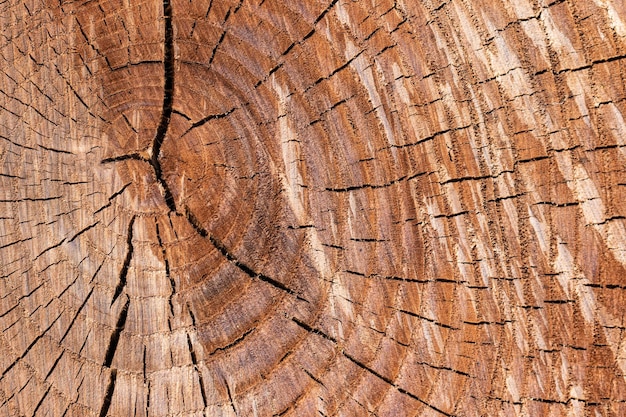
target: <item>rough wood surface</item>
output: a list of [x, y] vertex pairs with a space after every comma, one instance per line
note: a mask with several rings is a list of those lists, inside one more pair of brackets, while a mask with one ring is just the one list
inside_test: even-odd
[[622, 0], [278, 1], [115, 0], [89, 1], [0, 1], [0, 416], [69, 416], [366, 416], [626, 416], [626, 299], [626, 123], [626, 3]]

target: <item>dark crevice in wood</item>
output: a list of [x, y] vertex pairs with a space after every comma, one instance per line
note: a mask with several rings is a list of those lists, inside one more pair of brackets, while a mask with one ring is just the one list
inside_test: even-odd
[[109, 382], [105, 394], [104, 400], [100, 410], [99, 417], [106, 417], [111, 403], [112, 398], [115, 388], [116, 379], [117, 375], [117, 370], [112, 368], [110, 375]]
[[21, 355], [4, 370], [0, 376], [0, 380], [21, 360], [26, 357], [26, 356], [38, 341], [42, 339], [43, 336], [47, 334], [50, 329], [54, 326], [62, 314], [59, 314], [44, 331], [35, 338], [27, 347]]
[[129, 223], [127, 235], [127, 251], [125, 259], [119, 274], [118, 283], [116, 287], [111, 303], [112, 306], [116, 300], [121, 294], [126, 284], [128, 271], [133, 254], [133, 246], [132, 242], [133, 236], [133, 227], [136, 217], [137, 216], [133, 216]]
[[1, 244], [0, 249], [3, 249], [14, 245], [17, 244], [32, 240], [34, 238], [32, 237], [28, 237], [28, 238], [17, 240], [4, 245], [2, 245]]
[[[368, 275], [361, 272], [350, 270], [346, 270], [342, 271], [348, 274], [370, 279], [371, 278], [376, 278], [384, 280], [397, 281], [418, 283], [423, 284], [435, 282], [438, 282], [438, 280], [426, 279], [409, 278], [396, 276], [386, 276], [375, 274]], [[343, 249], [341, 246], [339, 249]]]
[[169, 262], [167, 255], [166, 250], [163, 244], [160, 233], [159, 225], [155, 218], [156, 231], [156, 235], [158, 243], [161, 249], [164, 261], [166, 278], [169, 280], [171, 288], [171, 292], [168, 298], [168, 301], [171, 315], [174, 316], [174, 308], [172, 299], [176, 292], [176, 283], [173, 277], [171, 276]]
[[182, 117], [188, 121], [191, 121], [191, 117], [190, 117], [181, 111], [176, 109], [173, 109], [172, 112], [174, 114], [176, 114]]
[[294, 230], [306, 229], [315, 228], [315, 225], [310, 224], [306, 224], [304, 225], [291, 225], [287, 226], [287, 229]]
[[147, 391], [146, 398], [146, 409], [148, 412], [148, 416], [149, 414], [150, 407], [151, 391], [151, 385], [150, 381], [148, 381], [146, 391]]
[[[22, 100], [16, 96], [12, 95], [10, 98], [26, 108], [31, 109], [40, 117], [48, 123], [56, 127], [60, 126], [59, 125], [59, 124], [51, 120], [45, 115], [36, 107], [32, 104], [26, 102]], [[0, 92], [4, 93], [4, 91], [0, 91]]]
[[[61, 299], [66, 292], [77, 282], [79, 277], [80, 279], [80, 274], [76, 274], [76, 275], [72, 281], [59, 293], [58, 298]], [[49, 268], [51, 266], [47, 266], [40, 272], [42, 272]], [[62, 261], [60, 261], [56, 263], [60, 263]], [[85, 259], [84, 257], [83, 260]]]
[[70, 243], [76, 239], [78, 237], [87, 231], [96, 226], [100, 223], [100, 221], [96, 221], [96, 222], [84, 228], [75, 234], [68, 242], [69, 243]]
[[[278, 413], [272, 415], [274, 416], [271, 417], [281, 417], [289, 412], [293, 407], [290, 405], [289, 405], [282, 411]], [[296, 398], [300, 398], [302, 396], [300, 396]], [[294, 402], [295, 404], [295, 399]]]
[[241, 262], [233, 255], [228, 250], [222, 243], [213, 236], [209, 235], [209, 239], [213, 245], [226, 259], [230, 261], [239, 269], [251, 278], [256, 278], [271, 285], [272, 286], [293, 296], [302, 301], [308, 302], [308, 300], [304, 299], [293, 290], [288, 287], [284, 284], [270, 277], [255, 271], [246, 264]]
[[[86, 109], [89, 115], [95, 118], [97, 118], [106, 123], [110, 123], [100, 116], [91, 112], [90, 107], [85, 101], [78, 93], [74, 87], [70, 82], [64, 75], [62, 71], [55, 64], [54, 66], [57, 73], [64, 81], [67, 86], [72, 92], [73, 94]], [[34, 62], [34, 60], [31, 55], [31, 60], [32, 58]], [[107, 62], [108, 64], [108, 59]]]
[[193, 326], [196, 327], [196, 320], [195, 316], [192, 311], [190, 306], [188, 302], [187, 305], [187, 309], [191, 319], [192, 323]]
[[219, 39], [213, 49], [210, 57], [208, 63], [209, 67], [211, 65], [215, 57], [217, 50], [219, 46], [223, 41], [225, 37], [226, 33], [226, 30], [223, 30]]
[[343, 352], [343, 356], [359, 367], [365, 370], [395, 388], [401, 393], [408, 396], [413, 399], [423, 404], [429, 408], [441, 414], [449, 417], [453, 417], [453, 415], [444, 411], [433, 405], [423, 400], [414, 394], [398, 386], [390, 379], [377, 372], [363, 363], [359, 361], [347, 353]]
[[43, 149], [48, 151], [65, 154], [73, 155], [75, 154], [69, 151], [53, 148], [44, 146], [44, 145], [39, 144], [38, 146]]
[[316, 328], [314, 328], [303, 322], [294, 317], [292, 317], [292, 321], [300, 327], [307, 331], [308, 332], [318, 335], [334, 343], [337, 343], [337, 340], [331, 336], [320, 330]]
[[54, 196], [52, 197], [40, 197], [38, 198], [28, 197], [16, 199], [4, 199], [0, 200], [0, 203], [9, 203], [32, 202], [39, 202], [55, 200], [61, 199], [64, 197], [62, 196]]
[[198, 220], [188, 207], [185, 207], [185, 215], [188, 222], [196, 232], [199, 235], [204, 238], [208, 237], [209, 235], [208, 231], [202, 227], [202, 226]]
[[284, 63], [280, 63], [275, 66], [269, 71], [268, 76], [270, 76], [277, 71], [282, 67]]
[[299, 295], [294, 291], [281, 282], [261, 273], [255, 271], [251, 267], [237, 259], [218, 239], [208, 233], [208, 231], [201, 226], [194, 214], [190, 211], [188, 207], [185, 207], [185, 214], [188, 221], [197, 233], [202, 237], [208, 238], [211, 243], [226, 259], [251, 278], [256, 278], [263, 282], [267, 283], [280, 290], [288, 293], [294, 296], [299, 300], [307, 302], [309, 301]]
[[427, 366], [427, 367], [438, 370], [442, 370], [452, 372], [465, 377], [471, 377], [471, 375], [467, 373], [450, 367], [442, 366], [438, 366], [425, 362], [415, 362], [419, 365]]
[[127, 188], [127, 187], [131, 185], [131, 181], [130, 183], [125, 184], [121, 189], [111, 195], [108, 199], [108, 203], [104, 205], [100, 208], [94, 212], [94, 215], [111, 206], [113, 200], [124, 192]]
[[[211, 55], [208, 62], [208, 66], [210, 66], [214, 60], [218, 49], [224, 40], [225, 36], [227, 32], [225, 28], [221, 34], [211, 53]], [[223, 21], [221, 25], [226, 25], [230, 17], [236, 13], [240, 8], [244, 0], [241, 0], [235, 9], [229, 8], [226, 13]], [[210, 10], [210, 5], [209, 8]]]
[[208, 404], [206, 394], [204, 380], [201, 372], [198, 367], [198, 363], [196, 355], [189, 333], [187, 333], [187, 337], [188, 347], [193, 365], [198, 375], [199, 384], [204, 407], [206, 409]]
[[225, 346], [221, 347], [219, 347], [214, 350], [209, 354], [210, 356], [215, 354], [216, 352], [221, 351], [225, 351], [235, 346], [243, 341], [247, 336], [253, 332], [256, 328], [251, 328], [245, 332], [238, 338], [231, 343]]
[[102, 164], [117, 162], [128, 160], [136, 160], [145, 162], [147, 161], [143, 156], [136, 152], [135, 153], [127, 154], [122, 155], [103, 159], [99, 162]]
[[325, 386], [321, 380], [314, 376], [311, 372], [304, 368], [302, 368], [303, 372], [304, 372], [314, 381], [320, 385], [324, 387], [326, 387]]
[[[91, 285], [102, 268], [107, 259], [105, 258], [100, 264], [94, 273], [92, 277], [89, 282]], [[106, 255], [110, 255], [110, 253]]]
[[328, 76], [319, 78], [309, 87], [306, 89], [308, 90], [314, 86], [319, 84], [325, 80], [329, 79], [338, 73], [345, 69], [365, 51], [361, 50], [351, 58], [339, 67], [333, 70]]
[[237, 410], [236, 410], [232, 395], [228, 382], [224, 379], [224, 383], [226, 387], [227, 391], [228, 399], [229, 397], [230, 404], [235, 415], [238, 415]]
[[440, 182], [441, 185], [466, 181], [479, 181], [490, 178], [494, 178], [494, 176], [490, 175], [483, 175], [481, 176], [469, 176], [453, 178]]
[[[13, 306], [4, 312], [5, 313], [0, 314], [0, 318], [2, 318], [8, 314], [9, 314], [19, 306], [19, 304], [14, 304]], [[5, 277], [0, 277], [1, 278], [7, 278]]]
[[338, 1], [339, 0], [333, 0], [321, 14], [319, 15], [318, 16], [314, 22], [314, 26], [315, 25], [321, 21], [325, 16], [335, 5]]
[[471, 125], [466, 126], [462, 126], [454, 128], [446, 129], [436, 132], [430, 136], [424, 137], [414, 142], [397, 145], [390, 145], [389, 148], [394, 148], [399, 149], [416, 146], [429, 141], [433, 140], [438, 137], [446, 134], [469, 128]]
[[372, 238], [352, 238], [351, 236], [350, 241], [362, 243], [379, 243], [388, 242], [388, 240]]
[[399, 183], [412, 180], [421, 176], [432, 174], [433, 172], [429, 171], [427, 172], [422, 172], [414, 174], [410, 176], [403, 176], [387, 183], [381, 184], [365, 184], [361, 185], [344, 187], [340, 188], [333, 188], [329, 187], [325, 188], [325, 191], [334, 192], [347, 192], [365, 189], [377, 189], [386, 188]]
[[48, 386], [47, 390], [37, 404], [33, 411], [32, 417], [38, 416], [37, 415], [37, 413], [39, 409], [43, 403], [45, 399], [48, 395], [50, 391], [51, 387], [52, 386]]
[[118, 345], [120, 336], [125, 326], [127, 318], [130, 302], [130, 300], [127, 296], [126, 302], [119, 314], [115, 329], [111, 335], [108, 347], [105, 354], [105, 358], [103, 364], [104, 367], [110, 368]]
[[45, 253], [51, 250], [60, 246], [64, 243], [66, 239], [65, 238], [56, 244], [45, 249], [34, 258], [35, 261]]
[[440, 327], [452, 330], [458, 330], [460, 329], [447, 324], [439, 322], [435, 320], [418, 314], [407, 310], [401, 309], [397, 309], [398, 312], [429, 322]]
[[62, 343], [67, 336], [69, 332], [73, 326], [80, 313], [83, 309], [87, 303], [94, 291], [95, 287], [92, 287], [89, 293], [76, 312], [69, 325], [67, 329], [58, 343]]
[[[293, 42], [281, 53], [282, 58], [287, 55], [292, 51], [295, 46], [303, 43], [314, 35], [316, 31], [314, 27], [301, 39]], [[271, 75], [277, 71], [285, 64], [281, 62], [274, 66], [269, 72], [267, 76], [257, 82], [254, 87], [257, 88], [266, 81]], [[313, 23], [313, 27], [314, 26], [322, 20], [326, 15], [334, 6], [338, 0], [333, 0], [327, 7], [316, 19]], [[319, 79], [311, 86], [307, 90], [311, 88], [319, 83], [328, 77]], [[352, 62], [352, 58], [350, 61], [343, 66], [345, 68]], [[363, 51], [360, 51], [353, 59], [357, 58]], [[259, 4], [259, 6], [263, 4], [264, 0]], [[337, 71], [335, 71], [330, 75], [334, 75]], [[344, 69], [342, 68], [337, 70]]]
[[489, 321], [485, 320], [477, 321], [465, 321], [466, 320], [462, 321], [462, 323], [467, 325], [476, 326], [487, 326], [494, 325], [503, 326], [507, 324], [507, 323], [511, 323], [514, 321], [510, 320], [506, 320], [498, 322], [496, 321]]
[[191, 125], [181, 136], [182, 137], [184, 136], [192, 130], [205, 124], [210, 121], [224, 118], [228, 116], [238, 108], [234, 107], [229, 110], [225, 112], [217, 114], [212, 114], [201, 119]]
[[53, 372], [61, 359], [63, 356], [65, 352], [66, 351], [62, 351], [57, 358], [48, 372], [45, 377], [44, 380], [47, 380]]
[[4, 173], [0, 173], [0, 177], [11, 178], [19, 179], [23, 180], [26, 178], [21, 176], [10, 174]]
[[176, 208], [173, 196], [162, 174], [162, 168], [159, 159], [161, 148], [168, 130], [173, 109], [175, 76], [174, 34], [172, 20], [172, 6], [168, 0], [164, 0], [163, 4], [164, 24], [165, 39], [164, 40], [164, 91], [162, 111], [160, 121], [153, 141], [151, 154], [150, 163], [154, 170], [156, 178], [162, 188], [165, 201], [170, 211], [176, 212]]
[[143, 353], [142, 362], [143, 366], [142, 367], [142, 371], [144, 383], [145, 384], [147, 380], [147, 374], [146, 370], [147, 366], [146, 357], [147, 348], [145, 344], [144, 343], [143, 349]]
[[131, 123], [127, 117], [123, 112], [122, 115], [122, 116], [125, 122], [133, 132], [137, 134], [139, 133]]

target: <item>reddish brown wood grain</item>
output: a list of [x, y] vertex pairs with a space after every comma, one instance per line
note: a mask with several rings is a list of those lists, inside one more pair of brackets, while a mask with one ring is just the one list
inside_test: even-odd
[[103, 416], [277, 416], [511, 416], [619, 416], [626, 413], [624, 325], [626, 245], [625, 105], [626, 9], [624, 1], [326, 1], [62, 1], [0, 2], [0, 408], [0, 415]]

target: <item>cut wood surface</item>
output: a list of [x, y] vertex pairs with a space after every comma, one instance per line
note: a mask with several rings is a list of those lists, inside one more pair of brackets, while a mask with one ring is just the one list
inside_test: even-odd
[[626, 86], [626, 2], [622, 0], [379, 0], [92, 1], [4, 0], [0, 6], [0, 416], [626, 416]]

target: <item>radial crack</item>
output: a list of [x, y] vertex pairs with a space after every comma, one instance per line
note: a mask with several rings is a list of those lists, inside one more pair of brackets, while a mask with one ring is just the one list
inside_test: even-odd
[[197, 358], [189, 333], [187, 333], [187, 337], [188, 347], [193, 364], [196, 371], [198, 375], [198, 379], [200, 387], [201, 394], [204, 406], [205, 409], [208, 404], [206, 395], [205, 386], [202, 374], [198, 367], [198, 363]]
[[122, 161], [129, 160], [136, 160], [143, 161], [145, 162], [146, 160], [142, 155], [136, 152], [132, 153], [113, 157], [105, 158], [100, 161], [101, 164], [105, 164], [109, 163]]
[[65, 332], [61, 338], [59, 342], [60, 343], [62, 343], [65, 339], [76, 321], [80, 313], [84, 308], [93, 293], [95, 287], [92, 287], [88, 294], [85, 298], [73, 317]]
[[115, 289], [114, 295], [111, 302], [111, 306], [113, 304], [122, 292], [126, 284], [128, 271], [133, 254], [133, 246], [132, 242], [133, 236], [133, 227], [136, 217], [137, 216], [133, 216], [129, 224], [127, 235], [127, 253], [119, 275], [118, 283]]
[[210, 121], [227, 117], [228, 116], [238, 108], [234, 107], [229, 110], [225, 112], [217, 114], [212, 114], [201, 119], [191, 125], [181, 136], [182, 137], [184, 136], [188, 133], [193, 129], [201, 126], [205, 124]]
[[224, 379], [224, 383], [226, 387], [227, 391], [228, 399], [229, 397], [230, 404], [235, 415], [238, 415], [237, 410], [236, 410], [232, 395], [228, 382]]
[[300, 301], [310, 302], [302, 297], [296, 292], [281, 282], [261, 273], [257, 272], [245, 263], [241, 261], [229, 251], [227, 247], [222, 244], [222, 242], [208, 232], [199, 222], [195, 216], [188, 207], [185, 207], [185, 215], [188, 222], [201, 237], [208, 238], [211, 243], [226, 259], [251, 278], [256, 278], [263, 282], [269, 284], [278, 289], [296, 297]]
[[106, 208], [111, 206], [112, 202], [114, 199], [125, 191], [127, 187], [131, 185], [131, 182], [127, 182], [121, 189], [114, 193], [108, 198], [108, 202], [100, 208], [93, 213], [94, 215], [100, 212]]
[[161, 185], [166, 204], [170, 210], [175, 212], [176, 208], [173, 196], [167, 184], [162, 175], [162, 168], [159, 159], [161, 148], [168, 130], [173, 109], [173, 101], [175, 72], [174, 67], [175, 56], [174, 55], [174, 37], [172, 21], [172, 7], [169, 0], [163, 0], [163, 8], [165, 32], [164, 47], [164, 93], [162, 111], [160, 121], [153, 142], [151, 154], [150, 163], [154, 170], [158, 183]]
[[160, 231], [158, 222], [156, 222], [156, 235], [158, 243], [161, 248], [164, 261], [165, 271], [166, 277], [169, 279], [171, 287], [171, 292], [169, 298], [169, 305], [172, 316], [174, 316], [174, 309], [173, 305], [172, 298], [176, 292], [176, 283], [170, 272], [170, 268], [166, 250], [164, 246], [160, 235]]
[[110, 376], [109, 381], [103, 402], [99, 415], [99, 417], [104, 417], [107, 415], [115, 388], [116, 379], [117, 375], [117, 370], [112, 368]]
[[390, 379], [384, 376], [356, 359], [350, 355], [344, 352], [343, 355], [345, 357], [357, 366], [365, 370], [388, 384], [394, 387], [397, 391], [414, 399], [431, 409], [445, 416], [452, 417], [453, 415], [444, 411], [433, 405], [425, 401], [414, 394], [398, 386]]
[[337, 340], [331, 336], [327, 334], [321, 330], [313, 327], [301, 321], [294, 317], [292, 317], [292, 321], [300, 327], [307, 331], [308, 332], [316, 334], [334, 343], [337, 343]]
[[243, 341], [247, 336], [253, 332], [257, 328], [251, 328], [244, 333], [238, 338], [229, 344], [227, 345], [222, 347], [218, 347], [209, 354], [209, 356], [213, 355], [219, 351], [225, 351], [230, 349]]
[[108, 347], [106, 352], [104, 361], [102, 365], [110, 369], [118, 344], [121, 333], [124, 329], [126, 323], [130, 302], [128, 296], [126, 302], [119, 314], [115, 329], [111, 335]]

